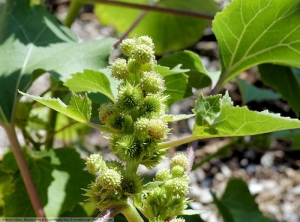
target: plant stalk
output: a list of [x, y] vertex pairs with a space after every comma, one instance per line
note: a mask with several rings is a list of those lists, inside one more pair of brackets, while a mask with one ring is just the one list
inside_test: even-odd
[[144, 221], [133, 204], [131, 199], [129, 198], [127, 202], [128, 202], [128, 204], [121, 212], [126, 218], [128, 221], [129, 222], [144, 222]]
[[63, 24], [70, 28], [73, 23], [76, 19], [76, 18], [78, 15], [80, 10], [83, 5], [84, 4], [82, 0], [72, 0], [70, 4], [67, 16], [64, 21]]
[[193, 141], [199, 139], [198, 137], [192, 134], [191, 135], [177, 139], [177, 140], [170, 141], [159, 143], [157, 147], [157, 150], [164, 149], [171, 147], [173, 147], [188, 143]]
[[131, 8], [139, 9], [149, 11], [161, 12], [171, 14], [181, 15], [186, 16], [199, 18], [203, 19], [212, 20], [214, 19], [214, 15], [206, 13], [202, 13], [198, 12], [184, 10], [171, 8], [168, 8], [153, 6], [138, 4], [129, 3], [117, 1], [105, 0], [88, 0], [88, 2], [94, 3], [98, 3], [111, 5], [120, 6]]
[[46, 217], [44, 212], [43, 207], [41, 202], [36, 188], [34, 183], [29, 169], [24, 156], [21, 150], [20, 144], [19, 144], [15, 130], [13, 126], [7, 127], [9, 126], [4, 126], [4, 128], [7, 134], [9, 140], [15, 157], [24, 182], [26, 188], [30, 198], [32, 204], [36, 215], [39, 219], [42, 222], [44, 217]]

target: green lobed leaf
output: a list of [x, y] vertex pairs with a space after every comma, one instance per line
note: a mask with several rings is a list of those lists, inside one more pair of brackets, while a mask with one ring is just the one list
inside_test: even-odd
[[204, 98], [203, 94], [201, 93], [198, 98], [196, 102], [195, 107], [193, 110], [194, 113], [196, 113], [196, 121], [195, 123], [199, 126], [212, 125], [216, 118], [220, 115], [221, 109], [220, 110], [221, 102], [221, 95], [217, 95], [208, 97], [209, 98]]
[[217, 14], [213, 22], [213, 31], [217, 38], [219, 45], [219, 51], [222, 68], [221, 78], [219, 84], [219, 88], [242, 71], [256, 65], [266, 63], [271, 63], [299, 67], [300, 69], [300, 62], [299, 58], [300, 52], [300, 42], [299, 38], [300, 32], [300, 5], [299, 0], [267, 0], [263, 1], [257, 0], [248, 1], [238, 0], [234, 0], [220, 13]]
[[48, 188], [47, 196], [48, 194], [48, 200], [49, 200], [46, 206], [44, 207], [47, 214], [53, 217], [56, 217], [67, 211], [72, 211], [76, 207], [79, 202], [82, 202], [87, 198], [83, 196], [84, 190], [83, 192], [82, 188], [86, 188], [89, 183], [95, 178], [85, 170], [84, 172], [85, 165], [85, 161], [80, 158], [80, 154], [75, 151], [77, 150], [70, 148], [59, 148], [40, 155], [47, 157], [48, 155], [51, 159], [51, 164], [56, 168], [52, 173], [54, 180]]
[[181, 114], [179, 115], [164, 115], [163, 118], [166, 122], [174, 122], [190, 118], [196, 115], [194, 114]]
[[[79, 122], [95, 128], [97, 128], [97, 126], [96, 125], [89, 122], [91, 114], [91, 103], [89, 99], [86, 95], [82, 97], [73, 93], [72, 94], [71, 100], [68, 106], [65, 104], [59, 99], [48, 98], [44, 98], [37, 96], [30, 95], [22, 92], [20, 92], [21, 94], [41, 103], [42, 104], [47, 106]], [[101, 129], [100, 125], [98, 129]]]
[[253, 101], [274, 100], [279, 99], [281, 96], [277, 93], [269, 89], [261, 89], [251, 84], [244, 80], [239, 78], [235, 78], [242, 96], [243, 103], [246, 104], [252, 101]]
[[[64, 85], [68, 87], [69, 87], [69, 89], [75, 92], [98, 92], [103, 94], [108, 97], [111, 101], [115, 100], [116, 95], [113, 95], [112, 90], [112, 88], [117, 88], [117, 81], [110, 76], [112, 75], [108, 75], [105, 73], [100, 71], [94, 70], [89, 70], [85, 69], [82, 73], [78, 73], [70, 75], [73, 76], [65, 82]], [[110, 85], [113, 84], [112, 86]]]
[[182, 64], [182, 68], [184, 69], [188, 69], [191, 71], [185, 72], [189, 77], [189, 83], [192, 87], [197, 88], [203, 88], [211, 84], [213, 88], [219, 78], [219, 76], [217, 72], [211, 72], [207, 71], [202, 62], [200, 57], [196, 54], [193, 52], [186, 50], [182, 52], [173, 53], [175, 54], [165, 56], [158, 61], [158, 64], [164, 66], [170, 67], [174, 67], [178, 65], [178, 64]]
[[167, 88], [164, 92], [165, 94], [170, 96], [170, 97], [167, 101], [167, 105], [169, 105], [182, 100], [183, 99], [193, 95], [191, 86], [189, 85], [188, 80], [188, 76], [183, 72], [189, 71], [185, 69], [181, 69], [180, 66], [174, 67], [171, 71], [168, 67], [158, 66], [154, 69], [161, 74], [165, 81], [166, 88]]
[[[83, 192], [80, 188], [86, 188], [89, 183], [93, 180], [93, 176], [86, 171], [82, 170], [85, 168], [85, 161], [80, 158], [80, 156], [75, 149], [67, 148], [61, 148], [55, 150], [36, 152], [33, 157], [25, 153], [26, 161], [28, 165], [35, 184], [37, 188], [39, 196], [44, 207], [45, 212], [47, 217], [57, 217], [63, 214], [64, 212], [69, 213], [76, 207], [78, 203], [84, 201]], [[10, 193], [4, 196], [5, 207], [4, 209], [6, 217], [34, 217], [35, 215], [33, 208], [30, 203], [28, 194], [19, 171], [17, 171], [10, 175], [14, 177], [13, 184], [14, 186]], [[7, 157], [11, 160], [10, 156], [11, 152], [4, 156], [4, 161]], [[12, 166], [16, 163], [15, 159], [12, 161], [10, 161]], [[11, 172], [15, 170], [13, 166]]]
[[[266, 111], [261, 112], [251, 111], [246, 107], [232, 106], [225, 94], [222, 99], [219, 95], [206, 97], [205, 99], [201, 93], [196, 103], [194, 111], [196, 114], [196, 120], [194, 127], [193, 134], [195, 138], [206, 138], [231, 136], [240, 136], [253, 135], [288, 129], [293, 129], [300, 128], [300, 121], [297, 119], [292, 119], [288, 117], [282, 117], [278, 114], [273, 114]], [[218, 102], [218, 97], [220, 101]]]
[[300, 110], [300, 105], [298, 96], [295, 96], [300, 94], [300, 69], [289, 67], [271, 64], [263, 64], [259, 66], [259, 70], [262, 81], [266, 84], [276, 89], [281, 95], [283, 99], [287, 101], [297, 116], [299, 116]]
[[82, 43], [78, 44], [74, 35], [68, 28], [63, 26], [46, 8], [44, 5], [36, 5], [31, 7], [28, 0], [21, 1], [15, 0], [7, 0], [5, 4], [0, 4], [0, 56], [1, 60], [0, 73], [0, 123], [10, 124], [17, 102], [21, 95], [18, 95], [17, 90], [26, 91], [30, 86], [36, 77], [46, 72], [46, 71], [56, 78], [62, 80], [66, 80], [73, 73], [81, 71], [85, 68], [95, 69], [104, 68], [108, 65], [108, 59], [115, 39], [107, 39]]
[[[193, 18], [186, 16], [180, 16], [166, 13], [152, 12], [149, 11], [139, 23], [130, 33], [131, 38], [135, 35], [140, 36], [147, 35], [153, 38], [155, 46], [155, 50], [157, 54], [162, 54], [169, 51], [173, 51], [185, 48], [195, 43], [202, 35], [204, 29], [209, 21], [203, 19]], [[142, 12], [142, 10], [133, 9], [115, 6], [96, 4], [95, 12], [102, 24], [109, 25], [114, 25], [117, 31], [126, 32], [132, 24], [139, 16]], [[157, 7], [162, 7], [180, 9], [195, 12], [201, 12], [214, 14], [219, 10], [213, 0], [184, 0], [186, 1], [178, 0], [155, 1]], [[145, 0], [120, 0], [124, 2], [148, 5], [149, 2]]]
[[247, 184], [243, 180], [239, 179], [231, 179], [228, 183], [223, 195], [219, 201], [215, 195], [213, 194], [214, 200], [225, 222], [253, 222], [251, 221], [260, 222], [274, 222], [274, 220], [264, 216], [259, 210], [254, 198], [250, 193]]
[[[19, 171], [17, 171], [11, 175], [13, 175], [15, 179], [13, 181], [13, 188], [7, 196], [6, 194], [3, 198], [5, 204], [4, 207], [4, 215], [7, 217], [34, 217], [35, 213], [32, 206], [26, 189]], [[53, 169], [48, 160], [42, 159], [37, 160], [30, 157], [29, 154], [24, 153], [25, 155], [28, 166], [36, 187], [41, 201], [44, 206], [48, 201], [47, 191], [45, 192], [50, 185], [53, 180], [52, 173]], [[14, 165], [16, 165], [16, 160], [9, 157], [13, 154], [9, 153], [4, 156], [3, 161], [8, 157], [12, 166], [10, 172], [15, 171]], [[10, 166], [6, 165], [6, 168]]]

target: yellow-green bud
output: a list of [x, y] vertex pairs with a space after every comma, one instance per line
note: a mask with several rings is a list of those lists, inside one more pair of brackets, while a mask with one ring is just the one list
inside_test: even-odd
[[129, 56], [127, 57], [131, 57], [133, 49], [134, 49], [136, 44], [136, 40], [135, 39], [127, 38], [128, 39], [124, 39], [120, 45], [120, 49], [123, 54]]
[[86, 163], [88, 171], [92, 174], [93, 174], [97, 173], [100, 169], [101, 167], [105, 166], [104, 161], [103, 163], [102, 156], [99, 154], [91, 154], [87, 159]]
[[104, 171], [103, 169], [97, 179], [97, 183], [105, 189], [111, 190], [120, 187], [122, 179], [122, 177], [120, 173], [113, 169], [105, 169]]
[[154, 56], [154, 52], [152, 48], [151, 47], [144, 44], [141, 44], [136, 46], [133, 52], [132, 58], [133, 58], [138, 62], [142, 64], [148, 63], [152, 60]]
[[144, 137], [148, 136], [148, 131], [149, 119], [143, 118], [138, 119], [134, 124], [134, 126], [135, 134], [140, 138], [146, 138]]
[[152, 72], [145, 72], [141, 81], [141, 87], [144, 92], [148, 94], [148, 93], [152, 93], [153, 94], [163, 92], [165, 89], [164, 79], [162, 78], [160, 74], [159, 74], [154, 71], [150, 71]]
[[101, 105], [99, 109], [99, 118], [101, 122], [101, 123], [106, 124], [110, 116], [111, 116], [116, 112], [116, 108], [114, 104], [109, 103], [105, 103]]
[[171, 160], [170, 166], [172, 170], [175, 166], [179, 166], [183, 167], [184, 171], [186, 171], [187, 170], [189, 166], [189, 162], [187, 157], [186, 154], [182, 153], [178, 153], [180, 154], [176, 154]]
[[146, 36], [142, 36], [138, 38], [137, 37], [136, 43], [139, 44], [144, 44], [151, 47], [153, 50], [155, 46], [151, 37]]
[[105, 163], [108, 169], [113, 169], [120, 173], [120, 174], [124, 174], [125, 173], [124, 168], [125, 168], [123, 164], [115, 160], [107, 160], [109, 161], [105, 161]]
[[171, 180], [169, 180], [167, 181], [164, 186], [167, 191], [173, 193], [174, 195], [178, 195], [182, 197], [187, 195], [189, 191], [189, 179], [188, 181], [182, 178], [175, 178]]
[[170, 170], [168, 169], [161, 169], [157, 171], [155, 178], [156, 181], [165, 181], [169, 179], [170, 175]]
[[128, 63], [128, 69], [129, 73], [137, 74], [141, 71], [142, 65], [139, 63], [134, 59], [130, 59]]
[[184, 175], [184, 171], [185, 171], [183, 167], [178, 165], [177, 165], [173, 167], [172, 170], [172, 176], [173, 178], [180, 177]]
[[129, 77], [129, 73], [125, 58], [124, 60], [119, 58], [114, 61], [114, 62], [111, 66], [111, 73], [114, 78], [121, 80], [121, 79], [125, 79]]
[[164, 120], [160, 119], [151, 119], [150, 121], [149, 119], [148, 131], [148, 135], [153, 138], [158, 140], [162, 140], [166, 138], [166, 136], [169, 131], [168, 125], [167, 124]]

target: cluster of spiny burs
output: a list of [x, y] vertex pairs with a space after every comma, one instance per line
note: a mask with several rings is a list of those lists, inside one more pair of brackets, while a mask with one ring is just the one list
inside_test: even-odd
[[111, 160], [103, 161], [101, 154], [92, 154], [87, 160], [87, 168], [90, 173], [97, 175], [96, 180], [90, 184], [86, 194], [100, 211], [113, 207], [119, 209], [129, 221], [143, 221], [136, 210], [137, 207], [141, 213], [152, 222], [161, 222], [166, 220], [174, 222], [182, 222], [184, 219], [176, 219], [176, 216], [181, 214], [186, 207], [188, 202], [185, 197], [189, 189], [189, 177], [184, 173], [188, 167], [188, 160], [185, 154], [178, 154], [172, 159], [170, 169], [159, 170], [156, 175], [155, 181], [143, 186], [142, 179], [137, 172], [137, 168], [141, 164], [151, 169], [163, 161], [167, 149], [158, 149], [157, 144], [165, 140], [169, 131], [168, 124], [163, 118], [165, 114], [165, 107], [164, 103], [169, 97], [163, 94], [166, 88], [163, 77], [155, 71], [156, 63], [152, 39], [146, 36], [123, 40], [120, 46], [122, 53], [127, 56], [129, 60], [121, 59], [116, 59], [110, 66], [112, 76], [122, 82], [118, 87], [118, 95], [115, 102], [101, 105], [99, 112], [100, 121], [113, 132], [109, 137], [110, 143], [109, 148], [118, 156], [121, 161]]

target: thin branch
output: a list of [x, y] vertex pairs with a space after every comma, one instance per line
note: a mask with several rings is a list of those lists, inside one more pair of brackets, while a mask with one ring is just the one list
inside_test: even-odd
[[214, 19], [214, 15], [213, 14], [203, 13], [191, 11], [184, 10], [171, 8], [166, 8], [154, 6], [145, 5], [129, 3], [116, 1], [104, 0], [89, 0], [89, 2], [96, 3], [106, 4], [110, 5], [121, 6], [131, 8], [139, 9], [149, 11], [161, 12], [171, 14], [181, 15], [186, 16], [199, 18], [203, 19], [212, 20]]
[[121, 43], [123, 39], [125, 39], [128, 35], [138, 24], [144, 17], [147, 13], [147, 11], [143, 11], [139, 16], [129, 28], [120, 38], [114, 45], [114, 48], [117, 48], [120, 43]]
[[40, 201], [38, 193], [34, 183], [29, 169], [23, 154], [21, 150], [21, 148], [17, 138], [15, 130], [13, 126], [7, 127], [9, 126], [4, 126], [4, 128], [6, 132], [8, 137], [15, 157], [24, 182], [26, 188], [30, 198], [32, 204], [36, 215], [39, 219], [42, 222], [45, 217], [45, 215], [41, 201]]

